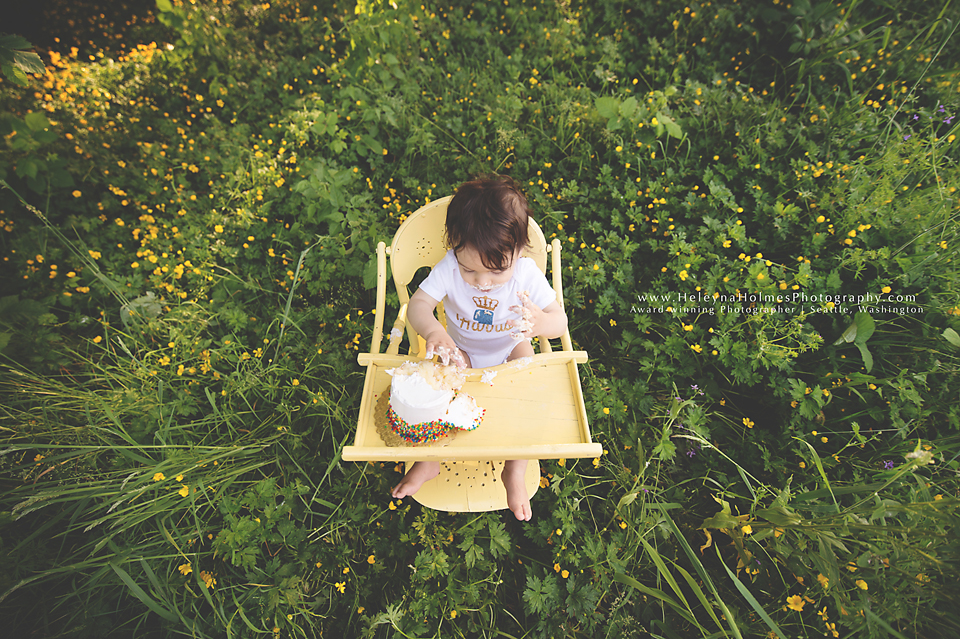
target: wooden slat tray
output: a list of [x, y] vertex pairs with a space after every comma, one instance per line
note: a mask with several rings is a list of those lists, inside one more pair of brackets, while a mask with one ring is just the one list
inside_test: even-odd
[[[376, 430], [374, 410], [381, 395], [389, 390], [391, 378], [387, 371], [413, 358], [397, 355], [359, 354], [358, 361], [367, 368], [354, 446], [344, 446], [342, 458], [347, 461], [486, 461], [512, 459], [536, 459], [598, 457], [602, 455], [602, 446], [591, 441], [579, 377], [576, 365], [588, 360], [585, 351], [560, 351], [540, 354], [491, 368], [469, 371], [462, 391], [471, 395], [486, 412], [479, 428], [471, 432], [458, 432], [454, 438], [434, 445], [387, 447]], [[491, 385], [480, 380], [483, 373], [496, 373]]]

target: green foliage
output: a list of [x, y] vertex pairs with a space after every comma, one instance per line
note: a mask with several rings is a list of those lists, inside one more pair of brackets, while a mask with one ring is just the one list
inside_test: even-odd
[[33, 47], [27, 40], [19, 36], [8, 34], [0, 34], [0, 69], [7, 79], [21, 86], [28, 86], [27, 74], [43, 73], [44, 69], [43, 62], [37, 54], [32, 51]]
[[[0, 40], [8, 82], [0, 85], [0, 247], [4, 277], [0, 278], [0, 478], [0, 605], [18, 632], [68, 636], [176, 635], [207, 636], [640, 636], [947, 635], [958, 626], [951, 586], [957, 579], [956, 519], [960, 286], [955, 267], [958, 226], [956, 11], [950, 3], [715, 3], [389, 3], [193, 3], [158, 0], [156, 13], [116, 34], [125, 47], [42, 52], [49, 66], [31, 66], [20, 38]], [[606, 453], [598, 460], [545, 460], [531, 523], [496, 514], [445, 514], [385, 497], [401, 475], [392, 464], [343, 464], [339, 451], [351, 439], [363, 376], [354, 359], [373, 336], [373, 250], [413, 211], [481, 172], [510, 173], [522, 184], [543, 231], [562, 242], [564, 299], [573, 337], [592, 359], [580, 369], [592, 431]], [[74, 19], [77, 44], [100, 38]]]

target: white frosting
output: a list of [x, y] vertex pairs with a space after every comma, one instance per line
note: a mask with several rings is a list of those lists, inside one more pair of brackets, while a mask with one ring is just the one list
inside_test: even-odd
[[521, 304], [519, 307], [511, 307], [522, 316], [520, 320], [515, 321], [514, 330], [510, 335], [514, 340], [531, 339], [523, 333], [530, 331], [533, 327], [532, 320], [533, 314], [526, 306], [530, 299], [528, 291], [519, 291], [517, 294]]
[[451, 423], [458, 428], [468, 430], [473, 429], [482, 417], [483, 413], [483, 409], [477, 406], [475, 399], [471, 396], [464, 393], [459, 393], [453, 401], [451, 402], [447, 411], [445, 420]]
[[471, 285], [471, 288], [483, 293], [487, 293], [494, 292], [499, 290], [505, 286], [505, 284], [496, 284], [498, 285], [493, 285], [489, 287], [483, 288], [475, 285]]
[[493, 387], [493, 381], [499, 372], [487, 369], [482, 373], [481, 378], [481, 382], [485, 383]]
[[439, 390], [432, 388], [426, 380], [419, 374], [402, 375], [394, 374], [391, 386], [390, 404], [396, 414], [408, 424], [415, 424], [434, 421], [443, 417], [454, 396], [454, 390]]

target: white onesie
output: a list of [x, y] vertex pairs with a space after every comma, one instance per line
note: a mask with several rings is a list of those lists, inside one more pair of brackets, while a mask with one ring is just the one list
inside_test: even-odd
[[517, 292], [528, 291], [530, 301], [541, 309], [556, 301], [556, 295], [532, 258], [522, 257], [518, 260], [511, 279], [495, 291], [483, 293], [466, 283], [461, 276], [453, 250], [449, 250], [420, 285], [421, 289], [434, 300], [443, 301], [447, 322], [447, 330], [457, 345], [469, 355], [472, 368], [485, 368], [503, 363], [519, 342], [510, 335], [514, 328], [507, 321], [521, 319], [520, 315], [508, 307], [521, 305]]

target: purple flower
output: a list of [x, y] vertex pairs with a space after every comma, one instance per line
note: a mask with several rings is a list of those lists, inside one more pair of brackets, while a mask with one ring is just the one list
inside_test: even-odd
[[943, 120], [943, 123], [948, 124], [950, 124], [954, 118], [956, 116], [952, 115]]
[[943, 105], [940, 105], [937, 111], [942, 113], [946, 110], [945, 109]]
[[888, 470], [889, 469], [893, 469], [895, 465], [895, 464], [892, 460], [888, 460], [883, 462], [883, 468]]
[[908, 134], [903, 137], [904, 140], [908, 140], [911, 136], [912, 135]]
[[687, 456], [691, 458], [695, 456], [696, 455], [696, 451], [692, 449], [691, 449], [686, 452]]
[[694, 384], [689, 387], [694, 390], [698, 390], [698, 385]]
[[913, 117], [914, 122], [915, 121], [919, 119], [919, 115], [917, 114], [916, 113]]

